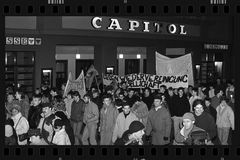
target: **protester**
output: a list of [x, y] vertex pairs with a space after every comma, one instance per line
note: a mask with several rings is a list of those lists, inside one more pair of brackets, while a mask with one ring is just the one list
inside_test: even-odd
[[75, 137], [75, 145], [79, 145], [81, 142], [81, 138], [80, 134], [82, 129], [83, 123], [84, 109], [85, 111], [84, 104], [84, 103], [78, 91], [74, 91], [73, 93], [73, 97], [74, 101], [72, 102], [71, 111], [71, 115], [70, 119], [71, 121], [71, 125], [72, 125]]
[[7, 120], [6, 118], [5, 125], [5, 145], [18, 145], [18, 139], [16, 131], [14, 128], [14, 123], [12, 119], [8, 118]]
[[204, 102], [205, 100], [205, 106], [204, 110], [208, 113], [214, 118], [214, 119], [216, 123], [216, 119], [217, 113], [216, 109], [213, 108], [211, 104], [211, 99], [207, 97], [208, 98], [205, 98]]
[[67, 95], [64, 99], [64, 100], [66, 111], [67, 116], [70, 120], [71, 114], [71, 110], [72, 102], [74, 101], [73, 98], [73, 91], [69, 91], [67, 94]]
[[[91, 97], [90, 94], [85, 94], [84, 97], [84, 102], [86, 103], [84, 115], [83, 121], [86, 125], [84, 129], [83, 135], [82, 137], [82, 141], [83, 145], [89, 145], [89, 144], [90, 141], [91, 146], [92, 145], [97, 145], [96, 136], [97, 126], [99, 119], [99, 112], [98, 107], [95, 103], [91, 101]], [[88, 139], [89, 137], [89, 143], [88, 140]]]
[[136, 101], [131, 109], [132, 113], [134, 113], [136, 115], [140, 122], [142, 122], [146, 128], [148, 115], [149, 113], [147, 105], [142, 101], [142, 100], [140, 96], [136, 96]]
[[215, 90], [212, 84], [211, 86], [210, 84], [209, 89], [209, 94], [208, 92], [209, 96], [210, 100], [212, 98], [215, 96]]
[[189, 100], [190, 106], [190, 112], [193, 112], [194, 111], [193, 106], [193, 102], [197, 99], [203, 99], [199, 96], [198, 95], [198, 89], [197, 88], [193, 88], [192, 91], [192, 95]]
[[210, 139], [214, 144], [218, 145], [217, 135], [217, 131], [216, 124], [213, 117], [208, 113], [209, 112], [204, 111], [205, 103], [204, 105], [204, 100], [198, 99], [193, 102], [194, 113], [195, 121], [195, 125], [200, 128], [204, 130], [208, 133]]
[[144, 91], [144, 93], [142, 97], [142, 101], [147, 105], [148, 109], [149, 110], [150, 110], [153, 104], [153, 98], [151, 94], [151, 89], [149, 88], [145, 88]]
[[171, 122], [171, 119], [169, 111], [164, 107], [162, 105], [162, 96], [160, 95], [156, 95], [154, 98], [154, 105], [155, 107], [151, 109], [149, 113], [148, 118], [146, 129], [146, 135], [149, 136], [151, 135], [152, 137], [152, 142], [150, 142], [154, 145], [165, 145], [170, 143]]
[[123, 133], [122, 137], [117, 139], [115, 142], [115, 145], [144, 145], [143, 134], [144, 136], [144, 128], [145, 128], [143, 124], [141, 122], [137, 121], [133, 121], [129, 126], [129, 129]]
[[227, 84], [227, 87], [225, 92], [226, 96], [228, 99], [232, 99], [234, 95], [234, 92], [235, 88], [232, 82], [230, 80]]
[[186, 96], [185, 94], [184, 96], [184, 90], [181, 86], [178, 90], [178, 98], [176, 100], [176, 112], [175, 112], [177, 117], [182, 117], [185, 113], [190, 111], [190, 105], [189, 101]]
[[[27, 120], [24, 116], [23, 117], [21, 111], [21, 107], [19, 103], [20, 102], [15, 101], [12, 107], [11, 111], [12, 115], [12, 119], [14, 123], [14, 128], [16, 131], [17, 136], [21, 135], [28, 132], [29, 128], [29, 124]], [[25, 145], [27, 144], [27, 140], [21, 141], [20, 141], [18, 137], [18, 144], [21, 145]]]
[[115, 126], [113, 132], [112, 140], [113, 144], [115, 142], [117, 138], [121, 138], [123, 133], [127, 130], [128, 130], [130, 124], [134, 121], [138, 120], [137, 116], [131, 112], [130, 105], [128, 102], [124, 102], [126, 103], [123, 103], [123, 112], [118, 115], [116, 121]]
[[17, 90], [15, 96], [16, 98], [19, 102], [21, 107], [21, 111], [22, 115], [26, 118], [28, 118], [28, 114], [30, 106], [30, 105], [25, 99], [25, 95], [22, 91], [18, 90], [18, 92]]
[[70, 121], [65, 113], [61, 111], [57, 111], [54, 115], [55, 115], [55, 119], [59, 119], [60, 118], [64, 123], [65, 130], [68, 135], [69, 138], [72, 145], [76, 144], [75, 143], [75, 138], [74, 134], [73, 129], [71, 126], [71, 125]]
[[5, 104], [5, 109], [6, 107], [8, 117], [11, 117], [11, 111], [10, 111], [12, 107], [14, 99], [14, 93], [13, 92], [9, 92], [7, 95], [7, 102]]
[[212, 107], [216, 109], [219, 105], [220, 103], [220, 99], [223, 95], [223, 90], [216, 88], [215, 91], [215, 96], [211, 98], [211, 103]]
[[220, 105], [216, 108], [217, 112], [217, 123], [216, 121], [218, 131], [218, 135], [222, 145], [228, 145], [228, 143], [227, 141], [229, 136], [229, 132], [230, 128], [233, 130], [235, 129], [234, 118], [234, 113], [230, 106], [227, 105], [227, 103], [228, 99], [226, 97], [222, 97], [220, 100]]
[[113, 131], [116, 123], [117, 115], [118, 117], [118, 112], [117, 108], [113, 105], [112, 100], [112, 96], [111, 94], [107, 94], [103, 96], [103, 106], [100, 113], [100, 125], [99, 129], [101, 138], [100, 143], [100, 145], [112, 145], [112, 141]]
[[54, 127], [55, 135], [53, 137], [52, 144], [57, 145], [71, 145], [71, 143], [67, 133], [66, 133], [64, 124], [63, 120], [59, 119], [56, 119], [54, 122]]
[[174, 88], [170, 87], [168, 89], [168, 93], [166, 97], [166, 101], [168, 105], [169, 111], [172, 117], [176, 115], [177, 104], [176, 103], [177, 95], [174, 94], [173, 89]]
[[125, 98], [125, 99], [128, 103], [130, 105], [130, 109], [131, 108], [136, 100], [134, 99], [136, 98], [134, 94], [134, 89], [130, 88], [129, 88], [128, 92], [128, 96], [126, 97]]
[[98, 90], [94, 90], [93, 92], [92, 90], [92, 102], [93, 102], [98, 106], [99, 112], [101, 110], [102, 106], [102, 100], [100, 94]]
[[208, 144], [206, 145], [211, 145], [211, 142], [209, 142], [209, 138], [207, 133], [202, 129], [194, 125], [195, 121], [194, 115], [192, 113], [188, 112], [184, 114], [182, 120], [183, 118], [183, 128], [177, 133], [175, 138], [176, 144], [181, 145], [203, 145]]
[[42, 115], [41, 113], [42, 119], [41, 117], [40, 122], [37, 128], [40, 129], [40, 135], [35, 135], [30, 138], [31, 143], [32, 141], [31, 145], [48, 145], [52, 144], [53, 134], [54, 134], [53, 121], [55, 117], [55, 116], [52, 111], [53, 107], [51, 103], [44, 103], [40, 106], [42, 106]]
[[28, 116], [28, 120], [30, 129], [36, 129], [38, 126], [40, 122], [42, 110], [41, 103], [41, 96], [39, 95], [34, 95], [33, 98], [29, 111]]

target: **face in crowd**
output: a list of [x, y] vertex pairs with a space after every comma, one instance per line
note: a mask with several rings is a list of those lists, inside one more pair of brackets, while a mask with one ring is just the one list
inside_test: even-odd
[[147, 89], [145, 89], [144, 93], [145, 97], [148, 97], [150, 94], [149, 90]]
[[38, 106], [41, 102], [41, 98], [35, 97], [34, 96], [32, 103], [33, 101], [33, 106]]
[[80, 100], [79, 96], [75, 95], [74, 94], [73, 99], [76, 103], [77, 102]]
[[145, 133], [144, 130], [144, 129], [137, 132], [133, 133], [133, 137], [136, 139], [142, 139], [142, 137]]
[[13, 117], [17, 115], [19, 112], [17, 109], [13, 108], [11, 111], [11, 114]]
[[83, 99], [86, 104], [90, 103], [90, 97], [86, 96], [84, 96], [84, 99]]
[[183, 122], [184, 128], [188, 130], [189, 129], [193, 126], [194, 123], [195, 122], [189, 119], [183, 119]]
[[15, 97], [17, 98], [15, 99], [21, 100], [21, 94], [18, 93], [20, 92], [16, 92]]
[[195, 111], [195, 113], [198, 117], [199, 116], [203, 113], [204, 110], [202, 105], [200, 104], [199, 104], [194, 107]]
[[10, 93], [7, 97], [7, 99], [8, 103], [12, 103], [14, 99], [14, 96], [11, 94]]
[[179, 97], [183, 97], [183, 93], [184, 93], [182, 89], [181, 89], [178, 91]]
[[119, 99], [123, 100], [124, 99], [124, 95], [123, 94], [119, 94]]
[[130, 107], [131, 106], [127, 105], [123, 107], [123, 110], [124, 114], [129, 114], [130, 112]]
[[52, 111], [50, 107], [44, 107], [43, 109], [42, 107], [42, 113], [45, 115], [43, 116], [47, 116], [50, 115]]
[[209, 100], [205, 100], [205, 103], [206, 107], [209, 107], [211, 103], [210, 102]]
[[168, 90], [168, 94], [171, 96], [173, 96], [174, 92], [173, 94], [173, 90]]
[[132, 90], [130, 90], [128, 94], [129, 97], [132, 97], [134, 95], [134, 91]]
[[107, 106], [109, 106], [111, 103], [111, 99], [109, 98], [104, 98], [103, 103]]
[[162, 101], [159, 99], [154, 99], [154, 105], [155, 107], [159, 107], [160, 106]]

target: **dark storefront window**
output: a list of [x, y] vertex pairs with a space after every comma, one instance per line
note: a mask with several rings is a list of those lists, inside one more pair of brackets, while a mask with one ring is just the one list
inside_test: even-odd
[[138, 59], [125, 59], [125, 75], [135, 73], [139, 73], [140, 65], [140, 60]]
[[76, 78], [80, 75], [82, 70], [84, 71], [84, 75], [86, 76], [86, 73], [89, 68], [93, 63], [94, 66], [94, 60], [84, 59], [82, 60], [76, 60]]
[[147, 69], [147, 60], [145, 59], [143, 59], [143, 73], [145, 73], [146, 75]]
[[223, 72], [222, 74], [223, 54], [219, 53], [218, 54], [212, 53], [204, 53], [206, 54], [202, 54], [201, 71], [201, 82], [204, 83], [215, 83], [216, 79], [218, 78], [222, 78]]
[[56, 63], [56, 86], [60, 91], [61, 87], [62, 84], [67, 82], [68, 76], [68, 72], [67, 74], [68, 68], [68, 60], [57, 60]]
[[35, 59], [34, 61], [35, 55], [34, 57], [35, 53], [33, 52], [28, 52], [30, 51], [25, 52], [21, 51], [22, 52], [14, 51], [9, 51], [5, 53], [5, 86], [7, 87], [11, 87], [15, 90], [19, 88], [20, 88], [30, 96], [32, 95], [34, 86], [34, 69]]

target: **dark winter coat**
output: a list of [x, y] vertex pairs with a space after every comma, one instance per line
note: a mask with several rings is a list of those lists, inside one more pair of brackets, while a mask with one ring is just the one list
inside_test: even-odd
[[204, 129], [209, 135], [210, 139], [213, 140], [216, 138], [217, 134], [217, 129], [216, 124], [213, 117], [208, 113], [204, 111], [200, 116], [196, 116], [195, 112], [194, 114], [195, 120], [195, 125], [200, 128]]
[[164, 107], [162, 107], [157, 110], [154, 108], [152, 108], [149, 112], [147, 124], [146, 129], [146, 134], [147, 136], [152, 135], [152, 144], [155, 145], [165, 145], [169, 143], [170, 143], [170, 138], [171, 126], [172, 120], [171, 122], [171, 117], [169, 111]]
[[142, 100], [147, 106], [149, 111], [152, 107], [152, 105], [154, 100], [152, 95], [151, 95], [147, 97], [142, 96]]
[[186, 96], [179, 97], [179, 95], [176, 99], [176, 104], [174, 109], [175, 115], [175, 116], [180, 117], [182, 117], [185, 113], [190, 111], [190, 105], [189, 101]]
[[70, 119], [75, 122], [79, 122], [84, 120], [83, 119], [85, 107], [83, 100], [80, 99], [78, 102], [74, 101], [72, 102], [71, 115]]
[[31, 106], [29, 110], [28, 116], [29, 128], [32, 129], [37, 129], [38, 126], [40, 122], [41, 117], [42, 119], [41, 115], [42, 111], [42, 107], [39, 105], [37, 106]]
[[167, 105], [168, 103], [168, 108], [171, 115], [171, 117], [175, 116], [177, 111], [175, 110], [177, 109], [176, 106], [177, 108], [176, 102], [178, 97], [175, 95], [171, 96], [167, 95], [166, 99]]

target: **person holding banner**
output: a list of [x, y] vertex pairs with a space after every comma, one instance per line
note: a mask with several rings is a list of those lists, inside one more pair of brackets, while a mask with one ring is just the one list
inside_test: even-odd
[[112, 145], [112, 140], [113, 132], [115, 125], [117, 117], [119, 113], [116, 107], [113, 105], [112, 100], [112, 96], [111, 94], [107, 94], [103, 96], [103, 106], [100, 113], [100, 126], [99, 128], [101, 140], [100, 141], [100, 145]]
[[171, 119], [169, 111], [164, 107], [162, 105], [162, 96], [159, 94], [154, 97], [154, 108], [151, 109], [149, 113], [148, 118], [146, 129], [146, 135], [148, 138], [151, 134], [152, 138], [152, 140], [151, 144], [156, 145], [166, 145], [170, 143], [171, 122]]
[[82, 127], [83, 123], [84, 107], [84, 103], [80, 96], [79, 92], [78, 91], [74, 91], [73, 93], [73, 97], [74, 101], [72, 102], [71, 111], [71, 115], [70, 119], [71, 121], [71, 125], [72, 125], [75, 137], [75, 145], [79, 145], [81, 140], [80, 134]]

